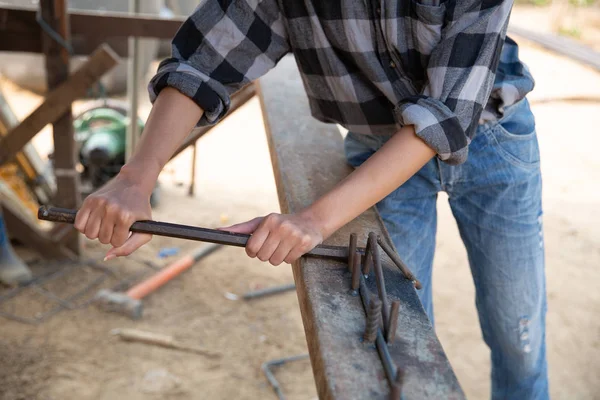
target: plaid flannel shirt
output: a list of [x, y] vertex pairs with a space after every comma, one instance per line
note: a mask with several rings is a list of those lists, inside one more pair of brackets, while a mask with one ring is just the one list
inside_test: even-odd
[[182, 26], [172, 42], [172, 57], [162, 62], [149, 87], [151, 101], [166, 87], [173, 87], [194, 100], [205, 112], [199, 124], [215, 124], [226, 114], [230, 105], [230, 95], [273, 68], [282, 57], [290, 52], [294, 54], [305, 86], [313, 116], [321, 121], [338, 123], [353, 132], [368, 134], [393, 134], [405, 125], [414, 125], [416, 133], [446, 162], [456, 164], [466, 161], [469, 144], [480, 121], [500, 118], [503, 108], [519, 101], [533, 88], [533, 80], [526, 67], [519, 61], [517, 44], [505, 35], [513, 1], [487, 0], [392, 0], [208, 0], [201, 3], [193, 14]]

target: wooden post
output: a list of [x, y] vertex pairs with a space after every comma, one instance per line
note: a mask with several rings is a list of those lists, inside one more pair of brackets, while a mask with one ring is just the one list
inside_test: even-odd
[[[140, 66], [141, 52], [140, 39], [135, 36], [130, 36], [128, 44], [128, 51], [127, 94], [130, 102], [129, 119], [129, 124], [126, 137], [126, 160], [129, 160], [136, 148], [140, 133], [138, 122], [138, 93], [140, 81], [140, 75], [142, 75], [141, 64]], [[139, 13], [140, 9], [140, 0], [129, 0], [129, 13], [136, 17]]]
[[[65, 113], [53, 123], [54, 153], [54, 168], [57, 184], [57, 192], [53, 203], [59, 207], [78, 209], [81, 201], [79, 176], [75, 168], [77, 164], [77, 151], [74, 139], [73, 121], [71, 107]], [[69, 54], [66, 48], [49, 35], [43, 31], [42, 36], [42, 44], [45, 55], [48, 87], [50, 91], [59, 85], [69, 77]], [[66, 0], [41, 0], [40, 3], [42, 19], [47, 23], [48, 27], [57, 33], [67, 44], [70, 40], [67, 5]], [[81, 238], [74, 229], [65, 241], [66, 246], [76, 254], [81, 254]]]

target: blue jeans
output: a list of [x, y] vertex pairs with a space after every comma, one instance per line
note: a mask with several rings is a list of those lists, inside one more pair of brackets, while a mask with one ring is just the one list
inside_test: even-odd
[[[429, 318], [433, 323], [432, 286], [431, 282], [436, 230], [436, 199], [439, 191], [447, 191], [451, 208], [467, 251], [476, 291], [476, 305], [483, 337], [491, 351], [492, 373], [492, 399], [549, 399], [545, 339], [546, 300], [542, 219], [540, 159], [534, 120], [527, 101], [524, 100], [508, 108], [500, 121], [480, 125], [470, 147], [468, 160], [462, 165], [450, 166], [434, 158], [404, 184], [376, 205], [400, 255], [424, 286], [418, 293]], [[358, 167], [390, 138], [349, 133], [345, 140], [347, 160], [352, 166]]]

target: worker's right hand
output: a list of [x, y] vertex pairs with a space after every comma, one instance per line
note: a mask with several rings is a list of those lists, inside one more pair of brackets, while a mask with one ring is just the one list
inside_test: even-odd
[[121, 256], [127, 256], [151, 240], [152, 235], [136, 233], [130, 234], [129, 230], [132, 224], [137, 221], [151, 219], [150, 192], [121, 174], [119, 174], [100, 189], [86, 198], [77, 214], [74, 226], [80, 232], [90, 239], [97, 239], [104, 244], [111, 244], [112, 248], [106, 253], [105, 261]]

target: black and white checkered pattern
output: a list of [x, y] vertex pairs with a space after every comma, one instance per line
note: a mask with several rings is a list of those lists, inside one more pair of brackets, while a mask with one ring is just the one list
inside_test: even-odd
[[148, 88], [152, 101], [165, 86], [174, 87], [194, 100], [205, 112], [200, 124], [216, 123], [228, 111], [231, 94], [268, 71], [287, 53], [292, 52], [296, 59], [305, 85], [313, 115], [324, 122], [335, 122], [354, 132], [368, 134], [392, 134], [405, 125], [414, 125], [417, 134], [433, 148], [441, 159], [453, 164], [463, 162], [467, 157], [469, 143], [480, 121], [498, 118], [504, 108], [523, 98], [533, 87], [533, 79], [518, 57], [518, 47], [505, 34], [513, 1], [485, 0], [481, 1], [399, 0], [206, 0], [182, 26], [173, 41], [172, 58], [163, 61]]

